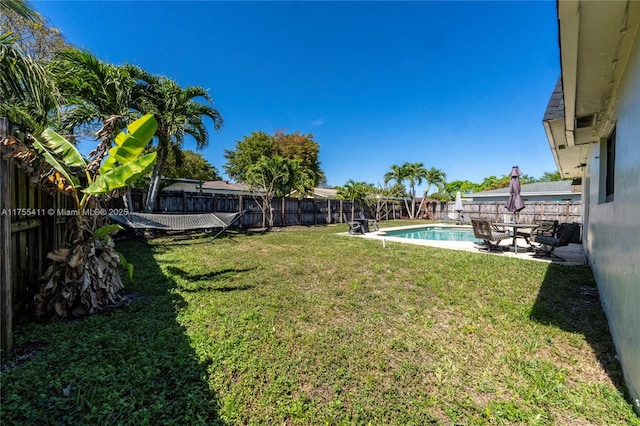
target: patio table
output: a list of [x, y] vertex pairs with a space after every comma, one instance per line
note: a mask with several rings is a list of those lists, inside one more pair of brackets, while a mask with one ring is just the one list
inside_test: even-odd
[[505, 227], [513, 229], [512, 236], [512, 244], [514, 248], [514, 252], [517, 254], [518, 253], [517, 248], [517, 237], [516, 233], [518, 228], [529, 228], [534, 229], [540, 226], [539, 224], [523, 223], [494, 222], [493, 225], [497, 227]]

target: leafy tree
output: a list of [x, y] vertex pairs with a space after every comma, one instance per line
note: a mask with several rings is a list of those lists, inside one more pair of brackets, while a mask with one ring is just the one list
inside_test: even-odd
[[287, 134], [280, 130], [271, 135], [261, 131], [253, 132], [248, 136], [244, 136], [242, 140], [237, 142], [235, 150], [226, 150], [224, 155], [227, 161], [224, 166], [226, 174], [233, 180], [240, 182], [246, 182], [246, 174], [249, 168], [264, 156], [269, 157], [278, 156], [292, 160], [299, 160], [301, 167], [309, 171], [310, 175], [314, 176], [314, 187], [325, 181], [324, 173], [320, 168], [319, 155], [319, 145], [313, 139], [313, 135], [303, 135], [298, 132]]
[[510, 182], [510, 176], [504, 175], [499, 178], [494, 175], [484, 178], [483, 182], [479, 184], [478, 191], [483, 191], [497, 189], [501, 188], [508, 187]]
[[195, 139], [198, 149], [208, 145], [208, 133], [203, 121], [205, 117], [212, 119], [215, 131], [221, 130], [223, 123], [222, 116], [218, 110], [207, 104], [196, 101], [202, 98], [211, 105], [214, 101], [204, 88], [197, 86], [181, 87], [174, 81], [163, 76], [153, 75], [138, 68], [131, 71], [132, 75], [137, 79], [139, 88], [138, 109], [148, 111], [154, 115], [158, 124], [157, 135], [157, 160], [153, 169], [145, 207], [145, 211], [151, 212], [154, 207], [166, 161], [170, 151], [176, 147], [180, 148], [186, 135], [190, 135]]
[[537, 181], [540, 182], [546, 182], [559, 181], [563, 180], [563, 179], [559, 171], [551, 172], [546, 171]]
[[313, 173], [315, 177], [314, 186], [317, 186], [324, 178], [324, 173], [320, 167], [319, 156], [319, 144], [313, 140], [313, 134], [303, 135], [298, 131], [294, 133], [286, 134], [283, 130], [275, 131], [274, 138], [274, 148], [275, 154], [279, 155], [285, 158], [300, 160], [300, 165]]
[[235, 150], [225, 150], [224, 156], [227, 160], [224, 167], [226, 174], [233, 180], [239, 182], [246, 182], [246, 173], [249, 168], [263, 157], [271, 157], [274, 153], [274, 140], [272, 136], [262, 131], [253, 132], [248, 136], [244, 136], [241, 141], [237, 141]]
[[170, 150], [167, 158], [163, 175], [169, 178], [178, 178], [200, 180], [204, 181], [221, 180], [222, 178], [215, 167], [209, 164], [207, 160], [199, 153], [189, 150]]
[[268, 226], [270, 229], [273, 225], [273, 216], [272, 201], [275, 196], [284, 196], [290, 194], [294, 189], [300, 197], [307, 194], [313, 187], [314, 178], [309, 170], [301, 166], [301, 161], [284, 158], [277, 155], [269, 157], [263, 156], [256, 163], [250, 166], [246, 172], [245, 179], [255, 197], [259, 197], [263, 200], [260, 205], [264, 215], [268, 220]]
[[56, 28], [50, 25], [48, 21], [36, 12], [32, 10], [25, 14], [24, 7], [29, 7], [28, 3], [19, 1], [10, 1], [8, 2], [0, 2], [9, 4], [13, 6], [18, 6], [22, 5], [22, 9], [14, 9], [10, 10], [0, 7], [3, 11], [0, 15], [0, 34], [9, 34], [16, 39], [17, 46], [26, 54], [36, 61], [50, 61], [58, 51], [71, 46], [64, 38], [60, 31]]
[[475, 192], [478, 185], [468, 180], [457, 180], [445, 184], [442, 188], [442, 190], [432, 195], [432, 198], [442, 201], [450, 201], [455, 199], [455, 194], [459, 191], [464, 194], [467, 194]]

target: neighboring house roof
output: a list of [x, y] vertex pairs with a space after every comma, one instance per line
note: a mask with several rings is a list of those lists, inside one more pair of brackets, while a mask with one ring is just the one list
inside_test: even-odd
[[[197, 192], [221, 194], [240, 194], [244, 195], [251, 194], [251, 190], [247, 185], [240, 183], [235, 183], [223, 180], [209, 181], [204, 181], [189, 179], [181, 179], [163, 178], [171, 183], [164, 188], [163, 191], [178, 192], [184, 191], [187, 192]], [[337, 190], [325, 188], [314, 188], [312, 197], [333, 199], [337, 197]]]
[[339, 192], [335, 189], [325, 188], [314, 188], [313, 191], [313, 196], [323, 198], [333, 199], [337, 198], [337, 192]]
[[[521, 185], [521, 196], [525, 197], [556, 195], [554, 196], [568, 195], [575, 196], [575, 192], [573, 192], [571, 186], [572, 182], [564, 179], [563, 181], [539, 182]], [[477, 198], [503, 196], [506, 197], [509, 195], [509, 187], [463, 195], [464, 198]]]
[[217, 181], [209, 181], [203, 182], [202, 187], [203, 189], [216, 190], [234, 191], [243, 192], [249, 192], [249, 188], [247, 185], [239, 183], [234, 183], [226, 181], [219, 180]]
[[199, 192], [223, 194], [249, 194], [250, 192], [248, 185], [219, 180], [217, 181], [204, 181], [189, 179], [184, 179], [162, 178], [171, 183], [163, 189], [163, 191], [180, 192], [180, 191], [191, 192]]

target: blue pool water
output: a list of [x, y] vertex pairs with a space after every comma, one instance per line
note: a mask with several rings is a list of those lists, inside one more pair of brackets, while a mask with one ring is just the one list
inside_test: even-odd
[[474, 234], [472, 229], [464, 228], [429, 226], [428, 226], [418, 228], [390, 231], [386, 231], [386, 236], [411, 239], [443, 241], [482, 241], [475, 238]]

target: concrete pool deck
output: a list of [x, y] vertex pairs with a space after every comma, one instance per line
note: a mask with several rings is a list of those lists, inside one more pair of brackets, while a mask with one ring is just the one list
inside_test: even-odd
[[[402, 226], [398, 227], [381, 228], [377, 231], [373, 231], [365, 234], [356, 234], [351, 236], [360, 238], [378, 240], [384, 245], [398, 243], [419, 245], [488, 254], [542, 262], [553, 263], [565, 265], [586, 265], [586, 258], [581, 244], [570, 244], [567, 246], [555, 248], [554, 253], [566, 260], [564, 261], [555, 258], [541, 257], [532, 257], [533, 253], [527, 250], [528, 246], [523, 238], [517, 238], [518, 251], [517, 255], [513, 250], [503, 251], [494, 251], [488, 252], [479, 250], [473, 241], [444, 241], [411, 239], [388, 236], [384, 233], [388, 231], [411, 229], [418, 227], [436, 226], [446, 228], [446, 227], [472, 229], [470, 225], [456, 225], [448, 223], [434, 223], [430, 224]], [[507, 247], [507, 242], [511, 242], [511, 239], [501, 242], [501, 246]]]

